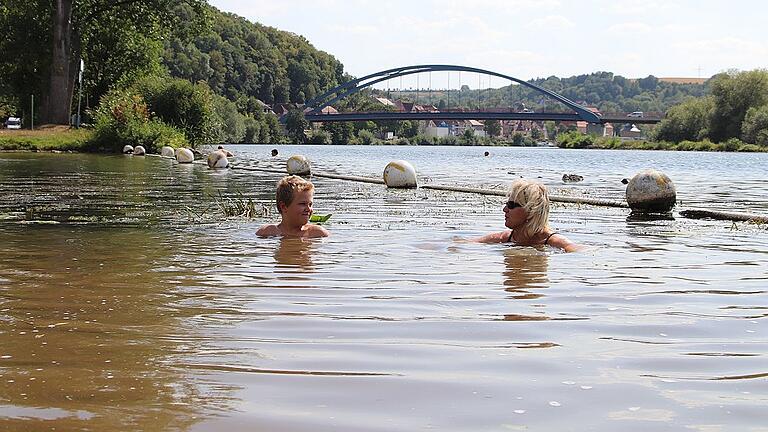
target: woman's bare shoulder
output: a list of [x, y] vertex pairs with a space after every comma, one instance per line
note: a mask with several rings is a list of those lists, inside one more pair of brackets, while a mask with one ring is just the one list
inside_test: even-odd
[[563, 235], [558, 233], [553, 234], [548, 242], [549, 245], [555, 247], [562, 249], [566, 252], [574, 252], [582, 250], [586, 248], [585, 246], [575, 243]]
[[485, 235], [484, 236], [472, 239], [472, 241], [480, 243], [501, 243], [507, 241], [510, 235], [510, 231], [501, 231], [503, 232], [498, 232]]

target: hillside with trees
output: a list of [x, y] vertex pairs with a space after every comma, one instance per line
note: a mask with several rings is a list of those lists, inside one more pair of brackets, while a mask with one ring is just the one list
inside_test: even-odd
[[[210, 25], [192, 38], [185, 37], [187, 32], [175, 34], [165, 45], [163, 62], [173, 76], [194, 82], [205, 81], [214, 92], [236, 102], [240, 110], [252, 111], [259, 105], [256, 99], [267, 104], [295, 102], [300, 104], [344, 80], [343, 65], [330, 54], [315, 49], [304, 37], [248, 21], [244, 18], [209, 7]], [[195, 9], [183, 6], [176, 9], [176, 14], [186, 22], [195, 22]]]
[[[596, 72], [594, 73], [563, 78], [553, 76], [534, 79], [529, 82], [543, 88], [560, 94], [578, 103], [597, 108], [604, 113], [621, 113], [637, 111], [661, 113], [691, 97], [700, 97], [708, 93], [708, 84], [683, 84], [663, 81], [654, 76], [638, 79], [630, 79], [608, 72]], [[431, 104], [439, 108], [510, 107], [520, 109], [526, 108], [538, 111], [556, 112], [565, 109], [563, 105], [530, 88], [516, 84], [499, 88], [479, 89], [471, 89], [466, 85], [461, 88], [448, 91], [442, 90], [421, 89], [417, 96], [416, 91], [377, 91], [381, 96], [385, 94], [413, 102], [418, 99], [420, 103]]]

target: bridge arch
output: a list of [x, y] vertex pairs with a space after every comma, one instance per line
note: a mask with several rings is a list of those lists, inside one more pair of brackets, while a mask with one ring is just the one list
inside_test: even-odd
[[558, 101], [575, 111], [582, 120], [592, 123], [600, 123], [601, 119], [597, 114], [561, 95], [536, 85], [511, 76], [492, 71], [471, 67], [455, 65], [415, 65], [395, 68], [382, 71], [349, 81], [331, 89], [305, 103], [305, 114], [318, 114], [325, 108], [342, 99], [380, 82], [394, 78], [424, 72], [453, 71], [479, 73], [494, 76], [512, 81], [541, 93]]

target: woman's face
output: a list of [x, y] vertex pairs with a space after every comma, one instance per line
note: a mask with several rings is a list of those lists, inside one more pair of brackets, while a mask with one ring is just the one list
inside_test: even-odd
[[525, 223], [528, 215], [524, 207], [514, 201], [510, 200], [504, 205], [503, 209], [505, 216], [505, 227], [512, 229], [517, 228]]

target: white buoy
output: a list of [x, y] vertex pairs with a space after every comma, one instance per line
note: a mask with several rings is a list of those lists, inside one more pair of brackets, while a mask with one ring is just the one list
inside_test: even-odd
[[391, 161], [385, 168], [383, 174], [384, 182], [388, 188], [413, 188], [417, 187], [416, 172], [414, 167], [409, 162], [402, 160]]
[[667, 213], [671, 211], [676, 202], [676, 190], [674, 185], [670, 178], [662, 172], [652, 169], [647, 169], [636, 174], [629, 182], [626, 189], [626, 196], [628, 205], [634, 212], [657, 213]]
[[287, 161], [286, 167], [289, 174], [296, 175], [306, 175], [310, 174], [311, 170], [310, 162], [305, 156], [301, 155], [295, 155], [290, 157]]
[[167, 146], [163, 146], [160, 153], [162, 156], [169, 157], [175, 157], [175, 152], [173, 147]]
[[130, 145], [125, 145], [122, 150], [122, 153], [126, 154], [130, 154], [134, 152], [134, 147]]
[[222, 168], [227, 168], [229, 163], [227, 158], [227, 154], [221, 150], [217, 150], [210, 153], [207, 158], [207, 163], [210, 169]]
[[190, 149], [184, 148], [176, 148], [176, 160], [180, 163], [192, 163], [194, 160], [194, 153]]
[[140, 145], [139, 145], [135, 147], [133, 153], [136, 156], [144, 156], [146, 153], [146, 151], [144, 147]]

